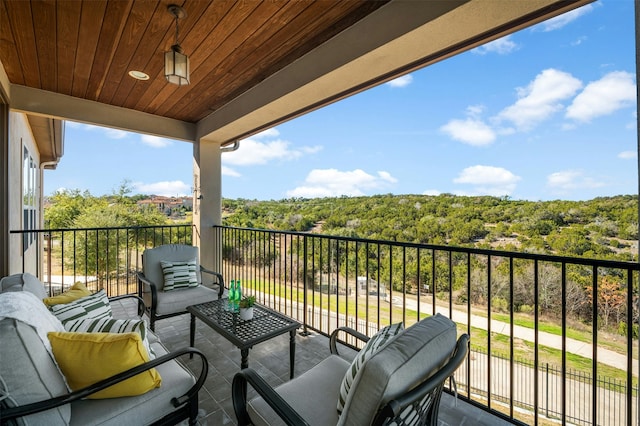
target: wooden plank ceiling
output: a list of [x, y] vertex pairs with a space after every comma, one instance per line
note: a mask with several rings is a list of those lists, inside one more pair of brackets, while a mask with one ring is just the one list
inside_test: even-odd
[[[342, 0], [238, 0], [181, 0], [56, 0], [31, 1], [17, 0], [3, 0], [0, 4], [0, 59], [11, 83], [63, 94], [193, 123], [197, 122], [239, 95], [385, 4], [388, 1]], [[174, 3], [183, 6], [188, 16], [180, 21], [180, 43], [191, 62], [191, 85], [179, 87], [168, 83], [163, 76], [163, 55], [174, 42], [175, 28], [173, 17], [167, 12], [167, 6]], [[151, 77], [148, 81], [139, 81], [127, 75], [130, 70], [143, 71]]]

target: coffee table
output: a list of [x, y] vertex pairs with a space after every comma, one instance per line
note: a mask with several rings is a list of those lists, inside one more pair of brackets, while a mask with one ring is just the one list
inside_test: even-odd
[[289, 342], [290, 350], [290, 378], [294, 377], [295, 345], [295, 339], [296, 331], [302, 324], [263, 305], [255, 303], [253, 319], [249, 320], [240, 320], [238, 312], [231, 312], [228, 308], [228, 299], [220, 299], [212, 301], [187, 307], [187, 311], [191, 314], [190, 331], [190, 346], [194, 346], [196, 323], [196, 317], [209, 326], [241, 350], [241, 369], [247, 368], [249, 351], [253, 346], [285, 333], [289, 332], [290, 336]]

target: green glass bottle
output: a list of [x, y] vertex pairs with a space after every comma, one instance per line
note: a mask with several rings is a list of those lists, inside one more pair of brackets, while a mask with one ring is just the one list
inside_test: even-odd
[[236, 287], [235, 280], [231, 280], [228, 293], [228, 302], [229, 308], [230, 310], [234, 310], [235, 301], [236, 295]]
[[235, 295], [236, 299], [236, 305], [239, 304], [239, 303], [242, 298], [242, 291], [241, 284], [240, 280], [237, 280], [236, 283]]

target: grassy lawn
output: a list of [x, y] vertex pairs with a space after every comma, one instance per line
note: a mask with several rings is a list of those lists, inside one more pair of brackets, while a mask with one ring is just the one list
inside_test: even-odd
[[[343, 295], [329, 295], [315, 291], [307, 290], [307, 303], [317, 308], [337, 312], [351, 318], [357, 318], [377, 323], [378, 313], [378, 306], [376, 297], [369, 298], [369, 303], [367, 307], [367, 298], [363, 298], [355, 303], [354, 298]], [[388, 302], [381, 301], [379, 312], [381, 325], [403, 320], [408, 325], [415, 323], [418, 319], [418, 314], [415, 310], [403, 309]], [[301, 303], [304, 301], [304, 291], [294, 287], [281, 285], [265, 285], [261, 282], [245, 281], [245, 285], [267, 294]], [[559, 369], [562, 364], [562, 354], [561, 350], [538, 345], [539, 366], [549, 363]], [[495, 355], [500, 355], [507, 358], [510, 351], [510, 338], [505, 335], [493, 333], [491, 337], [491, 352]], [[592, 363], [590, 359], [578, 355], [567, 353], [567, 369], [591, 374]], [[534, 355], [534, 344], [517, 339], [517, 343], [514, 343], [514, 358], [524, 360], [533, 365]], [[489, 345], [487, 331], [476, 327], [471, 327], [472, 349], [487, 352]], [[598, 362], [598, 374], [603, 376], [622, 381], [626, 381], [626, 371], [615, 368]], [[561, 334], [561, 328], [548, 323], [539, 326], [539, 330], [555, 334]], [[572, 330], [571, 336], [567, 332], [567, 336], [581, 341], [590, 342], [586, 335], [576, 330]], [[533, 328], [533, 321], [520, 318], [514, 323], [526, 327]], [[509, 322], [509, 315], [492, 314], [492, 319]], [[420, 318], [425, 318], [427, 314], [420, 312]], [[637, 386], [637, 379], [634, 377], [634, 386]]]
[[[599, 347], [605, 348], [621, 354], [626, 355], [627, 348], [624, 339], [614, 335], [613, 338], [600, 338], [597, 343]], [[566, 328], [566, 337], [582, 342], [588, 343], [592, 343], [593, 335], [590, 331], [585, 331], [577, 329], [568, 325]], [[562, 335], [562, 329], [561, 325], [540, 319], [538, 322], [538, 330], [547, 333], [560, 336]], [[535, 323], [533, 318], [526, 314], [516, 313], [514, 316], [514, 324], [523, 327], [533, 329], [535, 328]], [[493, 311], [491, 316], [493, 320], [509, 323], [510, 319], [509, 314], [495, 313]], [[487, 317], [486, 312], [484, 313], [477, 313], [477, 315]], [[634, 354], [634, 358], [637, 358], [637, 354]]]

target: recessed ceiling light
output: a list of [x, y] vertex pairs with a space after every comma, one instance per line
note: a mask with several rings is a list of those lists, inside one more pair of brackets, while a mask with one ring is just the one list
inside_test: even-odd
[[141, 71], [132, 70], [127, 73], [132, 77], [139, 80], [149, 80], [149, 75]]

